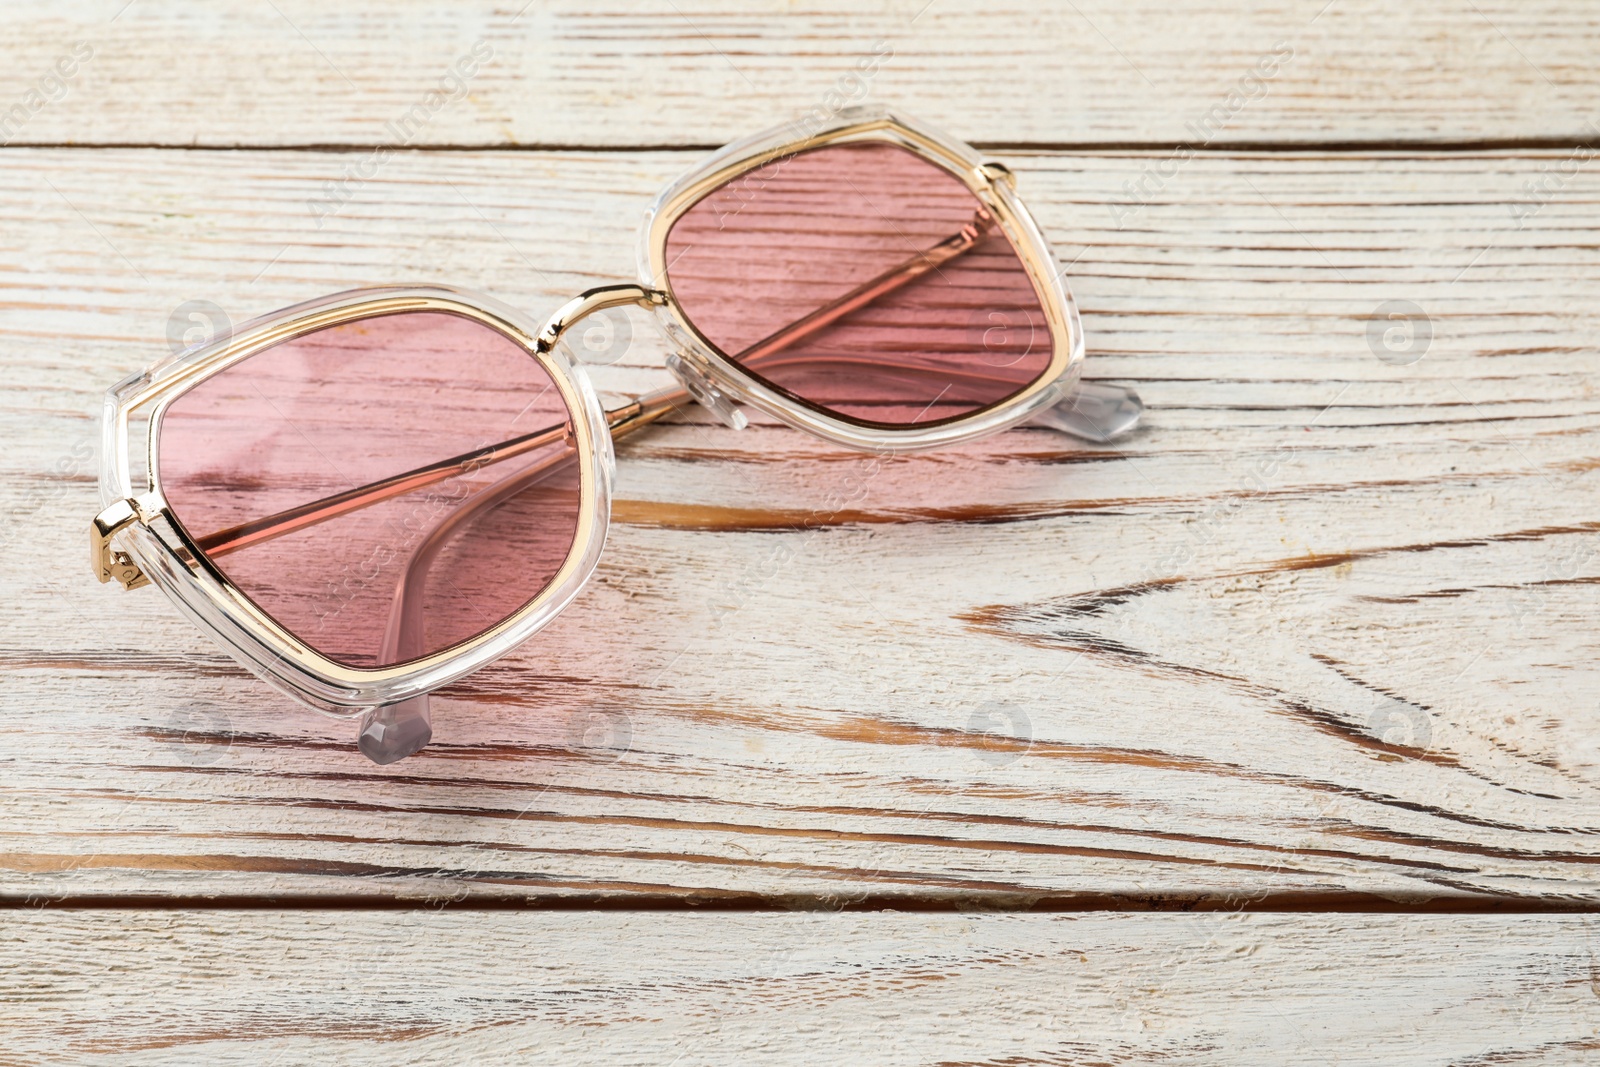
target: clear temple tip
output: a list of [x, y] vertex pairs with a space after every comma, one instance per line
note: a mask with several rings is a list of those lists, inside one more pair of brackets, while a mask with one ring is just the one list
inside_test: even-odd
[[422, 749], [431, 739], [429, 698], [426, 694], [403, 701], [370, 709], [361, 716], [358, 735], [358, 746], [361, 752], [374, 763], [382, 765], [394, 763]]
[[1094, 443], [1107, 443], [1131, 431], [1138, 424], [1145, 407], [1136, 392], [1122, 387], [1094, 382], [1080, 382], [1066, 399], [1030, 418], [1027, 424], [1048, 427]]

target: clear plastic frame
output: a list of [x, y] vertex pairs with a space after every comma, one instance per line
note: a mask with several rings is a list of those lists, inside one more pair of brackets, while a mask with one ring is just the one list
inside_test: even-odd
[[[1132, 429], [1143, 409], [1135, 393], [1080, 381], [1085, 346], [1076, 308], [1048, 244], [1014, 191], [1015, 179], [1005, 166], [912, 120], [883, 111], [854, 109], [793, 122], [723, 148], [664, 190], [644, 216], [637, 283], [598, 287], [573, 298], [540, 327], [514, 309], [484, 296], [445, 286], [383, 286], [336, 294], [267, 315], [117, 384], [106, 395], [100, 480], [102, 509], [90, 526], [91, 563], [100, 581], [116, 580], [129, 589], [153, 583], [247, 668], [303, 703], [334, 716], [361, 716], [360, 749], [380, 764], [410, 755], [429, 740], [428, 693], [495, 660], [538, 631], [571, 602], [593, 571], [605, 541], [613, 473], [613, 441], [695, 401], [736, 430], [747, 424], [740, 405], [748, 405], [809, 434], [857, 450], [892, 453], [941, 447], [1028, 422], [1099, 443]], [[507, 366], [518, 369], [524, 352], [559, 390], [567, 421], [517, 439], [561, 441], [561, 464], [572, 463], [577, 483], [575, 528], [565, 555], [549, 555], [553, 574], [523, 606], [468, 638], [412, 655], [358, 662], [328, 654], [263, 609], [215, 560], [217, 533], [196, 539], [184, 525], [179, 483], [162, 486], [163, 421], [175, 403], [222, 372], [257, 354], [334, 328], [414, 312], [457, 317], [485, 328], [519, 348]], [[669, 244], [674, 226], [708, 196], [756, 169], [810, 152], [813, 170], [835, 146], [894, 146], [955, 193], [969, 221], [958, 232], [851, 290], [828, 306], [783, 326], [760, 342], [775, 352], [801, 329], [823, 336], [859, 309], [881, 313], [883, 294], [913, 292], [912, 283], [999, 234], [1007, 242], [1006, 275], [1042, 319], [1050, 348], [1004, 382], [1004, 391], [946, 415], [894, 423], [851, 416], [782, 387], [725, 353], [691, 319], [674, 289]], [[561, 336], [594, 311], [624, 305], [649, 311], [667, 341], [666, 365], [679, 384], [604, 411], [584, 372], [561, 352]], [[511, 439], [372, 480], [223, 531], [240, 543], [298, 530], [410, 492], [420, 476], [446, 478], [514, 453]], [[513, 479], [474, 492], [465, 524], [476, 523], [533, 482]], [[388, 608], [392, 633], [410, 585], [408, 575]], [[290, 521], [293, 529], [264, 534], [236, 531]], [[800, 364], [814, 357], [792, 346], [781, 357]], [[456, 527], [454, 517], [426, 535], [436, 541]], [[885, 360], [892, 372], [909, 376], [908, 364]], [[737, 291], [728, 300], [763, 308]], [[527, 547], [515, 534], [494, 543]], [[268, 568], [269, 587], [276, 590], [280, 571]], [[408, 395], [411, 373], [396, 371]], [[825, 214], [815, 232], [829, 238]]]
[[[1016, 195], [1011, 171], [962, 143], [906, 117], [882, 109], [852, 108], [818, 119], [796, 121], [726, 146], [662, 191], [646, 214], [641, 230], [639, 272], [641, 283], [666, 296], [655, 308], [657, 321], [677, 355], [680, 378], [698, 376], [726, 401], [719, 415], [737, 426], [727, 402], [744, 402], [798, 429], [851, 448], [890, 453], [936, 448], [987, 435], [1028, 420], [1072, 395], [1083, 367], [1084, 343], [1076, 306], [1041, 230]], [[666, 240], [675, 222], [706, 195], [771, 162], [826, 146], [872, 142], [895, 145], [955, 176], [991, 214], [1022, 260], [1047, 319], [1053, 350], [1050, 365], [1036, 380], [1005, 400], [967, 416], [935, 424], [902, 428], [865, 426], [800, 403], [774, 389], [718, 350], [689, 320], [673, 292]]]
[[[605, 539], [613, 464], [612, 441], [598, 398], [587, 379], [553, 344], [541, 343], [533, 325], [522, 313], [489, 298], [448, 287], [385, 287], [344, 293], [302, 304], [259, 319], [117, 385], [106, 396], [100, 485], [103, 505], [129, 502], [137, 518], [118, 531], [129, 562], [248, 668], [310, 706], [335, 715], [348, 715], [421, 695], [483, 666], [528, 638], [561, 611], [579, 591], [597, 563]], [[581, 476], [577, 532], [567, 558], [547, 587], [516, 613], [465, 643], [393, 667], [362, 669], [335, 662], [277, 623], [211, 564], [169, 508], [161, 486], [159, 455], [162, 419], [172, 402], [204, 380], [274, 345], [328, 327], [384, 315], [426, 311], [456, 315], [478, 322], [522, 346], [552, 377], [574, 417], [572, 429]]]

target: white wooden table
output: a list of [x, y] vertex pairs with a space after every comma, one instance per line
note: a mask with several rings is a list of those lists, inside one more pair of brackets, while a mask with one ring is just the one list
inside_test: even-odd
[[[579, 3], [33, 0], [7, 8], [0, 67], [0, 356], [5, 363], [0, 772], [0, 1064], [562, 1063], [1557, 1064], [1600, 1062], [1600, 881], [1600, 165], [1600, 18], [1584, 0], [1464, 0], [1397, 8], [1360, 0], [1266, 0], [1248, 7], [1099, 0], [963, 8], [952, 1]], [[710, 148], [826, 101], [830, 92], [890, 102], [1004, 157], [1069, 271], [1090, 343], [1089, 376], [1135, 385], [1150, 406], [1146, 427], [1117, 448], [1088, 448], [1031, 430], [884, 465], [844, 512], [817, 519], [862, 460], [770, 424], [735, 433], [692, 413], [621, 447], [615, 526], [596, 580], [557, 625], [437, 701], [435, 742], [420, 757], [379, 769], [355, 754], [348, 727], [293, 710], [184, 623], [157, 592], [95, 587], [84, 561], [101, 390], [166, 351], [197, 300], [237, 320], [341, 288], [399, 279], [464, 284], [543, 314], [579, 289], [631, 277], [638, 218], [655, 190]], [[493, 57], [371, 180], [344, 183], [337, 212], [312, 206], [479, 40]], [[596, 382], [615, 399], [662, 383], [661, 354], [643, 325]], [[850, 73], [871, 53], [889, 56], [863, 86]]]

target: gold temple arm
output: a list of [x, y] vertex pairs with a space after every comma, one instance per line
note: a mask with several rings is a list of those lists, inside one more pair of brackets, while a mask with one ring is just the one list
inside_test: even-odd
[[564, 425], [541, 430], [314, 501], [198, 538], [197, 546], [213, 556], [244, 548], [428, 486], [534, 450], [562, 439], [568, 431]]
[[[467, 474], [569, 438], [569, 427], [563, 423], [358, 487], [198, 538], [196, 544], [212, 558], [302, 529], [463, 474]], [[606, 414], [614, 439], [633, 432], [688, 402], [688, 392], [674, 388], [651, 394]]]
[[764, 338], [732, 357], [735, 362], [746, 364], [767, 362], [766, 358], [818, 333], [849, 314], [927, 274], [975, 247], [993, 225], [993, 219], [986, 210], [980, 208], [961, 230], [925, 251], [919, 252], [845, 294]]
[[[569, 428], [563, 423], [323, 498], [198, 538], [196, 544], [212, 558], [269, 540], [530, 452], [567, 437]], [[852, 312], [912, 282], [975, 247], [993, 225], [993, 217], [981, 209], [956, 234], [918, 253], [731, 357], [743, 365], [772, 365], [781, 352], [829, 327]], [[645, 396], [605, 413], [613, 440], [620, 439], [693, 401], [687, 390], [674, 386]]]

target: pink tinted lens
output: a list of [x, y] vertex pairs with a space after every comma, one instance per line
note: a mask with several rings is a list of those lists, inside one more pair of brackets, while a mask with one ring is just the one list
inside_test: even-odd
[[336, 663], [368, 669], [413, 660], [460, 643], [504, 621], [548, 585], [572, 550], [579, 516], [579, 469], [567, 430], [572, 415], [550, 374], [519, 344], [477, 321], [446, 313], [406, 312], [336, 325], [272, 346], [201, 382], [169, 405], [161, 425], [158, 458], [162, 490], [174, 515], [219, 571], [286, 630]]
[[774, 160], [712, 191], [677, 219], [667, 238], [668, 281], [683, 312], [703, 337], [758, 378], [816, 407], [854, 421], [901, 426], [961, 417], [999, 402], [1038, 379], [1052, 362], [1053, 340], [1031, 278], [1004, 233], [962, 180], [895, 144], [863, 143], [819, 148]]

